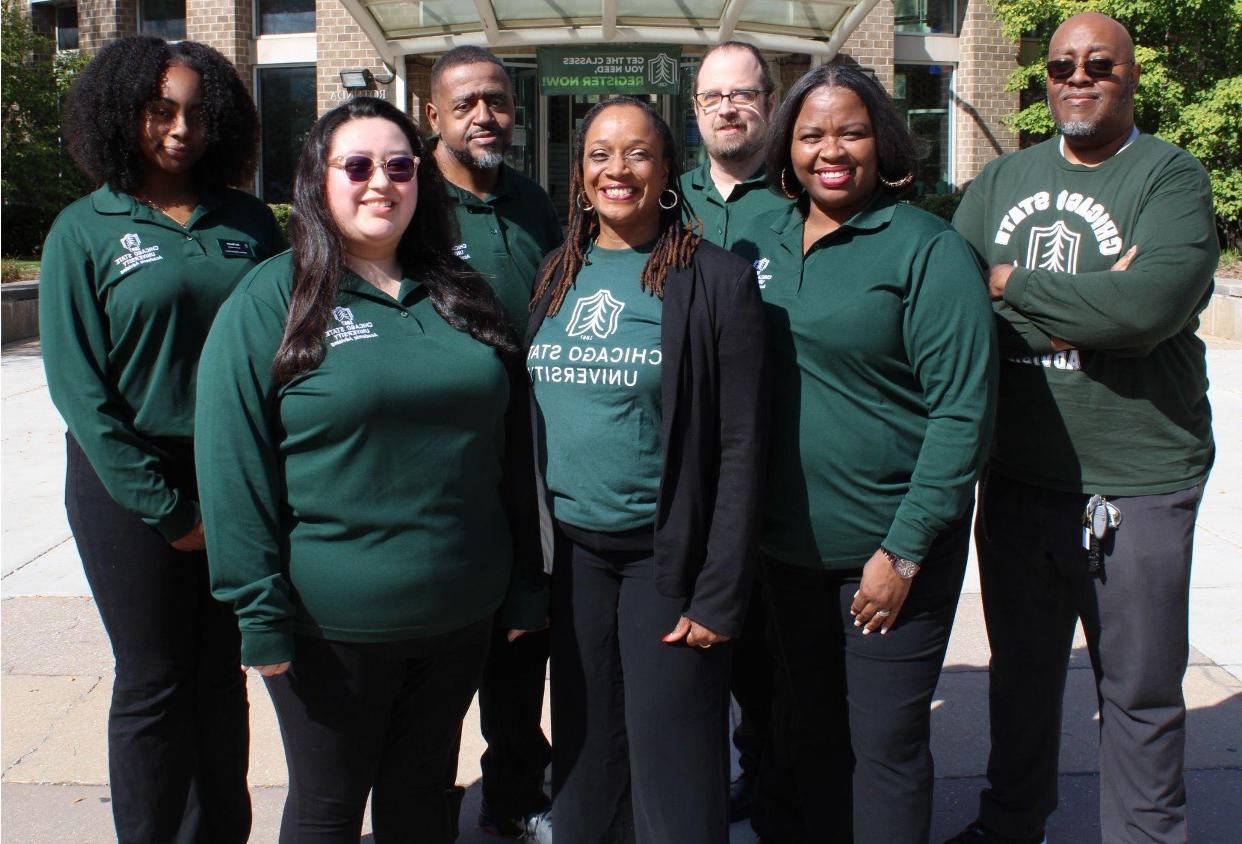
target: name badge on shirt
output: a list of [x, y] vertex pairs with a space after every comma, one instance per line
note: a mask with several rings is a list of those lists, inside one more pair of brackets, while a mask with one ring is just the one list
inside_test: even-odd
[[218, 242], [223, 256], [230, 258], [255, 258], [254, 250], [252, 245], [244, 241], [235, 240], [219, 239]]

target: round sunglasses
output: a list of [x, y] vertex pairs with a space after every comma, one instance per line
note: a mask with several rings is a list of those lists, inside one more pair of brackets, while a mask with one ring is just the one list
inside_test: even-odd
[[407, 183], [413, 179], [420, 161], [418, 157], [403, 155], [395, 156], [384, 161], [377, 162], [367, 156], [359, 155], [350, 155], [329, 162], [329, 166], [341, 168], [351, 182], [362, 183], [370, 180], [377, 166], [383, 169], [388, 179], [395, 183]]
[[1134, 63], [1133, 60], [1121, 61], [1116, 61], [1106, 58], [1091, 58], [1079, 63], [1071, 59], [1063, 58], [1047, 61], [1045, 66], [1048, 77], [1054, 80], [1062, 81], [1071, 78], [1078, 68], [1082, 67], [1091, 79], [1104, 79], [1112, 76], [1114, 69], [1119, 66]]

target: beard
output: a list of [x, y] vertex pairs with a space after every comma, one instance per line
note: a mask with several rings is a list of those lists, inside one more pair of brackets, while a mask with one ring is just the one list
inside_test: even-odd
[[503, 139], [504, 137], [499, 127], [490, 127], [483, 127], [479, 130], [468, 132], [465, 138], [466, 146], [458, 148], [446, 143], [442, 136], [440, 140], [454, 157], [464, 166], [474, 171], [488, 171], [497, 169], [504, 161], [504, 153], [508, 146], [507, 139], [502, 140], [499, 149], [489, 152], [476, 154], [472, 153], [468, 146], [470, 139], [484, 131], [491, 133]]
[[[710, 139], [707, 135], [703, 136], [704, 145], [710, 158], [721, 161], [745, 161], [758, 154], [762, 149], [765, 141], [762, 131], [749, 132], [743, 131], [732, 137], [721, 140], [714, 135]], [[736, 125], [745, 128], [745, 124], [723, 124], [714, 128], [721, 128], [725, 125]]]
[[1119, 114], [1129, 108], [1133, 99], [1133, 90], [1132, 86], [1126, 86], [1108, 109], [1089, 119], [1058, 119], [1053, 104], [1053, 97], [1050, 91], [1048, 95], [1048, 104], [1058, 130], [1063, 136], [1075, 139], [1091, 139], [1099, 132], [1101, 126], [1106, 120]]

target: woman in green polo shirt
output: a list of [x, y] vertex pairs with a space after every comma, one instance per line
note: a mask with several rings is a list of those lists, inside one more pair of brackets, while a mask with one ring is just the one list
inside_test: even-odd
[[854, 68], [834, 65], [816, 68], [796, 83], [772, 123], [767, 161], [768, 178], [796, 203], [756, 219], [742, 237], [757, 264], [774, 348], [773, 436], [761, 547], [778, 670], [776, 759], [789, 758], [791, 771], [762, 771], [754, 825], [764, 841], [836, 840], [926, 842], [930, 832], [933, 769], [929, 748], [930, 710], [965, 570], [974, 482], [990, 436], [997, 369], [992, 314], [978, 268], [966, 242], [942, 221], [895, 199], [913, 177], [917, 153], [905, 122], [876, 81]]
[[291, 779], [280, 840], [357, 841], [369, 792], [376, 841], [451, 842], [456, 819], [446, 800], [445, 777], [455, 766], [457, 738], [486, 656], [493, 620], [516, 632], [544, 626], [545, 608], [533, 499], [527, 394], [502, 307], [486, 282], [454, 255], [451, 216], [442, 178], [410, 118], [382, 100], [359, 97], [327, 113], [313, 126], [297, 165], [290, 250], [255, 269], [225, 304], [207, 342], [199, 384], [197, 455], [214, 593], [234, 606], [242, 632], [241, 662], [263, 674], [280, 722]]
[[231, 188], [253, 183], [259, 129], [255, 108], [234, 68], [215, 49], [189, 41], [172, 44], [146, 36], [116, 40], [97, 54], [70, 91], [62, 134], [75, 161], [99, 188], [65, 209], [50, 229], [43, 251], [40, 284], [41, 342], [51, 397], [68, 426], [66, 500], [69, 520], [92, 592], [112, 644], [116, 665], [108, 729], [112, 808], [119, 841], [245, 841], [251, 824], [247, 786], [248, 724], [244, 677], [237, 671], [238, 632], [228, 607], [211, 598], [193, 462], [195, 378], [201, 349], [217, 310], [244, 273], [285, 245], [270, 210], [255, 197]]
[[598, 842], [629, 832], [638, 844], [719, 844], [728, 840], [726, 740], [731, 639], [740, 633], [756, 561], [759, 501], [767, 419], [765, 330], [754, 271], [744, 260], [700, 239], [698, 222], [684, 212], [671, 131], [647, 103], [621, 96], [595, 105], [585, 116], [577, 138], [570, 190], [572, 209], [567, 243], [546, 260], [536, 284], [527, 365], [534, 390], [537, 462], [554, 581], [551, 657], [553, 824], [557, 841]]

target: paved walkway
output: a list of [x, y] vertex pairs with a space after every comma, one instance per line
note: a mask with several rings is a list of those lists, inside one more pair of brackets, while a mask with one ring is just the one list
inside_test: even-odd
[[[80, 567], [63, 511], [63, 423], [49, 402], [37, 341], [3, 348], [0, 363], [3, 522], [0, 555], [2, 630], [2, 823], [4, 841], [26, 844], [91, 844], [113, 840], [108, 802], [105, 720], [111, 685], [111, 656]], [[1209, 361], [1219, 454], [1199, 519], [1190, 624], [1193, 653], [1184, 686], [1189, 710], [1188, 787], [1195, 842], [1242, 842], [1242, 344], [1212, 341]], [[975, 570], [972, 562], [945, 668], [933, 706], [934, 744], [938, 773], [933, 841], [952, 835], [973, 817], [987, 753], [986, 670], [988, 655]], [[1075, 650], [1067, 689], [1061, 758], [1061, 803], [1049, 826], [1050, 842], [1098, 841], [1095, 700], [1081, 638]], [[271, 703], [256, 677], [250, 678], [253, 741], [250, 779], [255, 808], [254, 842], [275, 842], [287, 778]], [[496, 842], [473, 828], [478, 796], [477, 712], [471, 711], [462, 752], [458, 781], [469, 786], [462, 843]], [[744, 822], [733, 828], [734, 844], [755, 840]]]

